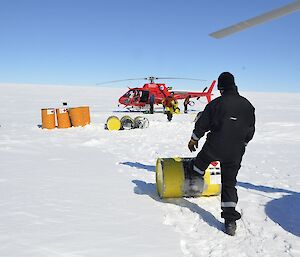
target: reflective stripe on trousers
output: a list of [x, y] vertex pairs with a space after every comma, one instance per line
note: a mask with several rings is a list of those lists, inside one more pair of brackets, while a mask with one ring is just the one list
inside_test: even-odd
[[205, 172], [206, 171], [203, 171], [198, 168], [194, 165], [193, 168], [193, 170], [197, 172], [198, 173], [203, 176]]
[[226, 207], [224, 208], [231, 207], [235, 208], [237, 204], [238, 203], [232, 202], [221, 202], [221, 207]]

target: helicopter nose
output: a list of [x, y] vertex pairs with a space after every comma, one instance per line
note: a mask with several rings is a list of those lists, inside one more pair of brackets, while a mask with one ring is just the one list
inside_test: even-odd
[[119, 98], [119, 103], [124, 104], [126, 104], [126, 99], [128, 98], [122, 97]]

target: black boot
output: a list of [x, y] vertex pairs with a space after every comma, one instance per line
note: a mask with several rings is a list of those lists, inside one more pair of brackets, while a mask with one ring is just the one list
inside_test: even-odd
[[183, 164], [185, 175], [185, 179], [184, 188], [185, 196], [190, 197], [199, 197], [203, 191], [204, 189], [204, 177], [194, 170], [194, 165], [195, 159], [192, 158], [183, 162]]
[[236, 227], [236, 221], [233, 221], [225, 220], [225, 233], [231, 236], [234, 236], [235, 235]]
[[173, 116], [171, 112], [167, 112], [167, 117], [168, 121], [171, 121]]

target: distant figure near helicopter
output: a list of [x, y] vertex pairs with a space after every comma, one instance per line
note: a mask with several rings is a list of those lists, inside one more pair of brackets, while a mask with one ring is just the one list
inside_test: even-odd
[[188, 109], [188, 106], [190, 102], [190, 98], [191, 98], [189, 94], [185, 99], [184, 102], [184, 113], [187, 113]]
[[180, 109], [178, 107], [178, 102], [175, 98], [174, 96], [174, 92], [171, 92], [170, 95], [165, 98], [162, 102], [163, 106], [164, 106], [168, 121], [171, 121], [174, 113], [179, 113], [180, 111]]

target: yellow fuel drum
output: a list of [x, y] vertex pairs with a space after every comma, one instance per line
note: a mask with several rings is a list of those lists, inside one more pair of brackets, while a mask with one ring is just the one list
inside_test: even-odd
[[120, 130], [121, 128], [121, 122], [119, 118], [115, 116], [111, 116], [107, 119], [106, 124], [107, 129], [111, 131], [112, 130]]
[[158, 195], [162, 198], [171, 198], [190, 197], [211, 196], [220, 194], [221, 190], [221, 177], [220, 162], [211, 163], [205, 172], [204, 181], [199, 174], [191, 171], [187, 169], [187, 165], [191, 158], [184, 158], [176, 157], [174, 158], [158, 158], [156, 164], [156, 183]]

